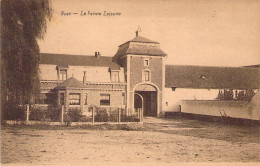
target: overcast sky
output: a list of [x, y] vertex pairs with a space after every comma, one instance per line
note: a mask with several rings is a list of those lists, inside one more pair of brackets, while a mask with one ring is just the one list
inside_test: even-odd
[[[116, 0], [102, 0], [52, 0], [52, 6], [54, 11], [53, 18], [49, 25], [44, 41], [39, 41], [41, 52], [46, 53], [85, 55], [93, 55], [95, 51], [101, 52], [102, 56], [113, 56], [116, 52], [119, 45], [135, 37], [135, 32], [139, 25], [142, 30], [140, 36], [159, 42], [162, 49], [168, 56], [167, 60], [167, 64], [192, 65], [223, 66], [239, 66], [260, 64], [260, 0], [152, 0], [132, 0], [128, 1]], [[101, 12], [102, 16], [80, 16], [81, 11], [86, 12]], [[120, 12], [122, 16], [103, 16], [104, 11], [111, 12]], [[76, 13], [69, 16], [62, 16], [61, 11]]]

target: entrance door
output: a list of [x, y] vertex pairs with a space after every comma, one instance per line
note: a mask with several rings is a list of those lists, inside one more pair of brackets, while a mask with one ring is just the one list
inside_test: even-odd
[[[134, 92], [140, 94], [143, 98], [143, 103], [144, 101], [143, 106], [144, 106], [143, 111], [143, 115], [146, 116], [157, 116], [157, 92], [153, 91], [138, 91]], [[140, 108], [142, 107], [141, 103], [142, 104], [141, 98], [137, 95], [135, 95], [135, 99], [134, 102], [135, 102], [134, 104], [135, 108]]]

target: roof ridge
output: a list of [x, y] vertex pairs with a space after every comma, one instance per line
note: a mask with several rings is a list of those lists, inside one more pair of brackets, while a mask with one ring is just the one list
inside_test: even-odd
[[[50, 53], [41, 53], [39, 54], [48, 55], [57, 55], [70, 56], [77, 56], [90, 57], [95, 57], [94, 53], [93, 55], [80, 55], [68, 54], [64, 54]], [[114, 56], [102, 56], [101, 57], [111, 58]]]
[[[160, 43], [149, 39], [141, 36], [137, 36], [133, 38], [132, 39], [127, 41], [120, 45], [119, 46], [119, 47], [127, 43], [132, 42], [147, 43], [151, 43], [160, 44]], [[140, 39], [141, 37], [142, 40], [137, 40], [135, 39]], [[142, 41], [143, 39], [145, 41]]]
[[95, 57], [94, 55], [90, 56], [81, 55], [63, 54], [42, 53], [41, 53], [40, 60], [40, 64], [51, 64], [55, 65], [74, 66], [92, 66], [109, 67], [111, 63], [117, 63], [113, 61], [113, 57], [111, 56], [103, 56]]
[[57, 89], [61, 88], [68, 88], [66, 87], [73, 88], [87, 88], [87, 86], [82, 83], [78, 80], [72, 76], [73, 77], [71, 77], [60, 84], [55, 88], [59, 88]]
[[[205, 68], [206, 67], [210, 67], [215, 68], [213, 67], [218, 68], [249, 68], [251, 67], [240, 66], [234, 67], [236, 66], [209, 66], [195, 65], [180, 65], [166, 64], [166, 66], [181, 66], [185, 67], [183, 66], [188, 67], [201, 67]], [[252, 69], [256, 69], [258, 68], [254, 68]]]

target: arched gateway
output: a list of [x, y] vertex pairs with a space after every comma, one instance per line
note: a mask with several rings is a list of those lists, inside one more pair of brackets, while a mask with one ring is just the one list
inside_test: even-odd
[[158, 87], [157, 89], [156, 85], [147, 83], [140, 83], [142, 84], [137, 84], [134, 88], [134, 107], [135, 109], [139, 108], [143, 108], [143, 115], [146, 116], [157, 116], [158, 108]]

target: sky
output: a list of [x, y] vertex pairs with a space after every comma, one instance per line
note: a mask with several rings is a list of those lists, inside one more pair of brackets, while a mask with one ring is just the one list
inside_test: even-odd
[[[113, 56], [117, 51], [119, 45], [135, 37], [135, 33], [139, 25], [141, 29], [140, 36], [159, 42], [162, 50], [168, 55], [165, 63], [176, 65], [194, 65], [217, 66], [243, 66], [260, 64], [260, 0], [140, 0], [112, 0], [108, 1], [104, 0], [52, 0], [53, 16], [52, 20], [48, 24], [47, 32], [44, 40], [39, 41], [40, 48], [42, 53], [66, 54], [81, 55], [93, 55], [96, 51], [100, 52], [102, 56]], [[104, 11], [115, 13], [121, 13], [121, 16], [103, 16]], [[91, 13], [101, 13], [101, 16], [88, 15], [89, 11]], [[61, 12], [68, 13], [79, 13], [66, 16], [62, 15]], [[80, 16], [81, 12], [86, 12], [86, 16]]]

